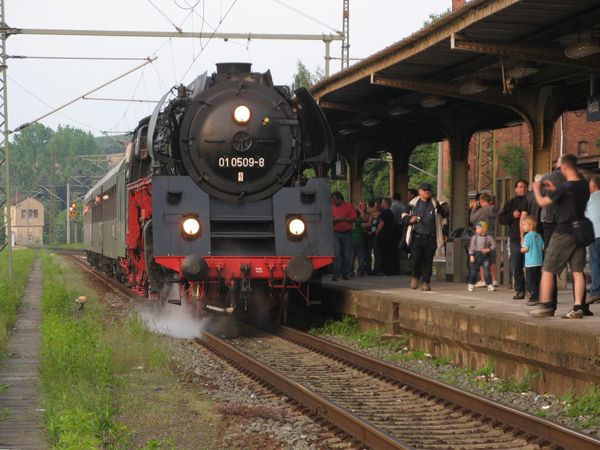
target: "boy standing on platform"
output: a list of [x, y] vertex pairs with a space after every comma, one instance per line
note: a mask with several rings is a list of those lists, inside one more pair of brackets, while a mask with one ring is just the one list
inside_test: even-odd
[[472, 236], [469, 248], [470, 269], [468, 290], [473, 291], [478, 277], [480, 268], [483, 267], [485, 280], [488, 287], [488, 291], [495, 291], [490, 271], [490, 256], [496, 247], [494, 238], [487, 234], [488, 226], [486, 221], [481, 221], [476, 224], [476, 234]]
[[523, 220], [523, 230], [525, 234], [521, 248], [521, 253], [525, 253], [525, 274], [526, 290], [529, 296], [527, 305], [532, 306], [540, 304], [539, 299], [539, 288], [541, 277], [541, 269], [543, 262], [543, 239], [540, 234], [535, 231], [537, 223], [535, 217], [528, 215]]

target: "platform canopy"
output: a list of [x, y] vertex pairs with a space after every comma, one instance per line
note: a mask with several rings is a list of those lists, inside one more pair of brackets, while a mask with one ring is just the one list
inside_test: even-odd
[[473, 0], [454, 12], [400, 41], [312, 86], [311, 91], [325, 111], [338, 142], [373, 137], [386, 140], [392, 148], [400, 149], [406, 142], [409, 154], [414, 145], [448, 139], [453, 145], [453, 158], [464, 158], [469, 139], [475, 131], [506, 127], [518, 121], [525, 121], [531, 128], [533, 151], [544, 155], [534, 157], [534, 165], [549, 166], [549, 151], [553, 124], [563, 111], [584, 109], [594, 83], [594, 77], [600, 70], [600, 4], [597, 0]]

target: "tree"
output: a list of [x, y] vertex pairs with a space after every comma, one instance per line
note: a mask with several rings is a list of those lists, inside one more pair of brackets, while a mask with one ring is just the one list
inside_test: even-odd
[[[17, 193], [23, 196], [38, 194], [37, 198], [43, 202], [46, 211], [47, 226], [51, 221], [51, 195], [47, 192], [54, 177], [55, 193], [64, 203], [58, 202], [55, 218], [57, 238], [65, 236], [61, 225], [66, 219], [66, 183], [74, 183], [73, 177], [77, 175], [77, 180], [85, 185], [90, 186], [108, 170], [108, 166], [97, 166], [81, 159], [80, 155], [92, 155], [100, 153], [97, 146], [96, 141], [92, 134], [83, 130], [66, 126], [61, 126], [55, 131], [41, 124], [36, 123], [15, 134], [10, 144], [11, 158], [11, 198]], [[74, 193], [72, 188], [72, 196], [83, 194], [82, 190]], [[51, 167], [52, 152], [56, 163]], [[46, 243], [51, 241], [45, 238]]]
[[324, 78], [324, 75], [320, 66], [318, 66], [313, 73], [299, 60], [297, 62], [297, 71], [294, 76], [294, 80], [292, 84], [292, 91], [297, 89], [303, 87], [307, 88], [316, 83]]
[[11, 165], [11, 196], [15, 191], [22, 192], [34, 190], [50, 179], [46, 177], [49, 170], [50, 162], [50, 153], [48, 145], [55, 131], [39, 123], [35, 123], [14, 135], [13, 141], [10, 145]]
[[439, 20], [450, 14], [453, 11], [449, 8], [444, 11], [439, 13], [430, 13], [428, 17], [428, 19], [423, 22], [423, 28], [429, 26], [438, 20]]
[[419, 146], [411, 153], [409, 160], [410, 167], [409, 165], [409, 187], [415, 188], [421, 183], [426, 182], [432, 185], [434, 193], [439, 196], [437, 189], [438, 150], [438, 142]]
[[503, 151], [498, 153], [498, 157], [502, 163], [505, 174], [519, 178], [525, 178], [528, 165], [527, 154], [527, 150], [523, 147], [517, 145], [513, 143], [509, 143], [504, 146]]
[[[363, 197], [368, 200], [386, 197], [389, 197], [390, 193], [389, 176], [390, 178], [390, 163], [387, 158], [384, 157], [379, 159], [371, 159], [364, 163], [362, 181], [363, 179]], [[387, 155], [387, 153], [383, 153], [382, 156]]]

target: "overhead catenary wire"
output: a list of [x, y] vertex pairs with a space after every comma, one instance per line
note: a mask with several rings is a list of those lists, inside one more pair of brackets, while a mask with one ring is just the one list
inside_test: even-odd
[[41, 116], [29, 122], [23, 124], [16, 128], [13, 132], [17, 132], [53, 114], [83, 98], [84, 97], [89, 95], [120, 79], [133, 72], [156, 60], [157, 56], [152, 58], [148, 58], [148, 60], [141, 64], [114, 78], [91, 90], [71, 100]]
[[184, 1], [188, 6], [187, 8], [180, 5], [177, 1], [178, 0], [173, 0], [174, 4], [181, 9], [185, 10], [189, 10], [194, 9], [199, 5], [202, 0], [197, 0], [197, 1], [192, 7], [187, 0], [184, 0]]
[[[96, 130], [118, 144], [122, 144], [121, 142], [109, 136], [103, 131], [96, 127], [81, 121], [68, 115], [63, 112], [59, 112], [60, 115], [74, 122], [84, 126], [90, 129]], [[35, 99], [49, 108], [54, 108], [38, 96], [23, 86], [11, 77], [8, 77], [9, 80], [25, 92]]]
[[182, 29], [175, 24], [157, 5], [152, 2], [152, 0], [147, 0], [169, 23], [180, 33], [182, 32]]
[[184, 79], [193, 66], [196, 61], [203, 52], [206, 47], [210, 42], [216, 33], [218, 29], [223, 22], [236, 4], [238, 0], [233, 0], [233, 1], [226, 12], [225, 15], [220, 18], [219, 23], [216, 28], [210, 36], [207, 41], [205, 45], [201, 48], [200, 52], [195, 55], [192, 61], [186, 70], [181, 78], [181, 82]]
[[38, 56], [16, 55], [7, 55], [7, 59], [34, 59], [57, 60], [87, 60], [110, 61], [144, 61], [148, 59], [147, 57], [93, 57], [71, 56]]
[[82, 100], [109, 101], [107, 102], [127, 102], [148, 103], [158, 103], [158, 100], [132, 99], [110, 98], [94, 97], [84, 96], [86, 97], [82, 97]]
[[343, 32], [335, 28], [304, 12], [292, 6], [287, 4], [280, 0], [272, 0], [276, 3], [312, 21], [329, 29], [333, 31], [339, 35], [343, 35]]

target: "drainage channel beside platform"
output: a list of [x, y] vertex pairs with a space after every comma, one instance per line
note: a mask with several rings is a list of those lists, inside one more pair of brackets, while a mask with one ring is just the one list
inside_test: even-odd
[[562, 291], [559, 295], [559, 308], [554, 318], [534, 318], [527, 315], [530, 309], [523, 300], [512, 300], [513, 291], [503, 288], [491, 293], [483, 289], [467, 292], [465, 284], [437, 282], [431, 284], [432, 291], [426, 292], [409, 289], [410, 278], [402, 276], [387, 277], [365, 277], [333, 282], [326, 276], [323, 281], [325, 305], [334, 311], [355, 316], [362, 328], [375, 327], [389, 333], [408, 335], [411, 348], [427, 351], [437, 357], [448, 357], [457, 365], [473, 368], [485, 367], [493, 357], [495, 365], [494, 371], [501, 378], [521, 379], [531, 372], [540, 372], [533, 386], [539, 392], [562, 394], [574, 389], [581, 394], [593, 384], [600, 384], [600, 307], [596, 307], [596, 315], [578, 320], [563, 320], [560, 316], [571, 308], [571, 291]]

